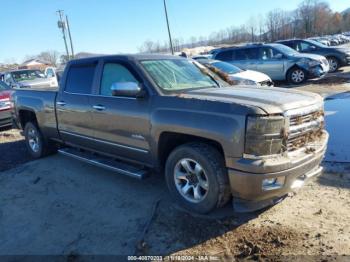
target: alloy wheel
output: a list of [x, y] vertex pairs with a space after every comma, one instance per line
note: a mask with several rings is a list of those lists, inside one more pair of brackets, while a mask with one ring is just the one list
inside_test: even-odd
[[338, 66], [338, 62], [333, 58], [329, 58], [328, 61], [330, 69], [330, 72], [333, 72], [337, 70]]
[[32, 151], [36, 153], [39, 152], [40, 149], [39, 136], [36, 130], [32, 128], [28, 130], [28, 143]]
[[174, 169], [174, 178], [176, 187], [181, 196], [187, 200], [194, 203], [198, 203], [202, 201], [206, 196], [208, 192], [209, 188], [209, 181], [205, 171], [200, 164], [196, 161], [192, 159], [188, 158], [184, 158], [184, 159], [179, 160]]

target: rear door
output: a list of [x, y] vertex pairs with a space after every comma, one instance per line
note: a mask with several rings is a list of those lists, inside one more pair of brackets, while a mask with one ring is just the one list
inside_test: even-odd
[[95, 140], [94, 149], [101, 152], [118, 157], [143, 163], [151, 161], [150, 150], [150, 116], [149, 112], [150, 104], [150, 97], [139, 98], [133, 97], [124, 97], [112, 96], [111, 88], [113, 83], [132, 82], [142, 85], [141, 77], [133, 69], [130, 64], [123, 61], [113, 59], [101, 64], [98, 85], [95, 95], [91, 97], [90, 104], [90, 108], [92, 108], [93, 130], [93, 135]]
[[92, 93], [97, 61], [92, 61], [94, 62], [83, 64], [71, 65], [68, 70], [66, 78], [66, 82], [64, 86], [64, 90], [59, 91], [56, 101], [56, 111], [59, 131], [62, 139], [67, 143], [81, 147], [90, 148], [92, 144], [92, 136], [93, 138], [92, 126], [91, 107], [89, 102], [90, 96]]
[[257, 69], [258, 59], [258, 48], [252, 47], [250, 48], [240, 49], [236, 50], [235, 55], [234, 53], [234, 58], [237, 62], [234, 64], [242, 69], [251, 70], [255, 70]]
[[257, 65], [257, 71], [267, 74], [271, 79], [276, 80], [280, 80], [285, 79], [284, 73], [284, 69], [285, 57], [282, 53], [275, 49], [269, 46], [259, 47], [259, 61]]

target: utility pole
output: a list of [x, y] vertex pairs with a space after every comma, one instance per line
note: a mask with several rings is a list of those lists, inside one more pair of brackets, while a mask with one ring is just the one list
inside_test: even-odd
[[66, 17], [66, 21], [68, 33], [70, 42], [71, 52], [72, 58], [74, 58], [74, 54], [73, 45], [71, 34], [70, 29], [68, 18], [67, 14]]
[[58, 10], [57, 12], [59, 16], [58, 27], [59, 28], [62, 30], [62, 33], [65, 46], [67, 57], [68, 61], [70, 59], [70, 55], [69, 54], [67, 42], [66, 38], [66, 34], [65, 30], [66, 28], [66, 24], [63, 20], [63, 10]]
[[170, 47], [172, 55], [174, 55], [174, 51], [172, 41], [171, 35], [170, 28], [169, 24], [167, 11], [166, 0], [163, 0], [165, 13], [167, 26], [169, 38]]

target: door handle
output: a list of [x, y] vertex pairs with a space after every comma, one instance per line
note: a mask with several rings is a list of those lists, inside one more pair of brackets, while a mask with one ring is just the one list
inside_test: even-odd
[[99, 105], [95, 105], [93, 106], [92, 106], [95, 110], [102, 111], [106, 109], [105, 106]]
[[62, 101], [58, 101], [57, 103], [56, 101], [56, 105], [61, 106], [65, 106], [66, 104], [66, 103]]

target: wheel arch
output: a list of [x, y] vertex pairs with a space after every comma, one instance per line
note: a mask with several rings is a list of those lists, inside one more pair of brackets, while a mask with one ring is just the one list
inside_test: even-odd
[[38, 122], [36, 114], [33, 110], [23, 109], [21, 109], [18, 111], [19, 121], [21, 125], [22, 129], [24, 129], [25, 125], [29, 122], [31, 122], [37, 125], [38, 127]]
[[225, 158], [224, 150], [222, 146], [219, 142], [215, 140], [193, 135], [185, 134], [174, 132], [170, 132], [166, 131], [161, 133], [159, 139], [157, 150], [158, 166], [160, 170], [164, 169], [166, 161], [170, 154], [176, 147], [189, 143], [194, 142], [198, 142], [210, 145], [217, 149], [220, 154]]

